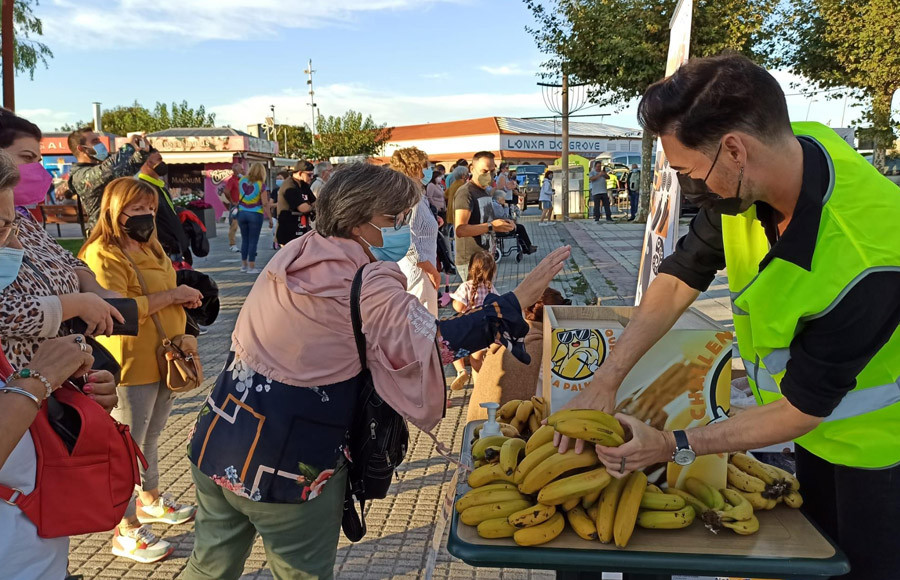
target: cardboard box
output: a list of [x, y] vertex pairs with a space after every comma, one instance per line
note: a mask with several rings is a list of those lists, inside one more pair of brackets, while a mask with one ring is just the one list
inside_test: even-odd
[[[634, 367], [621, 384], [616, 398], [617, 410], [637, 417], [659, 429], [687, 429], [726, 419], [730, 404], [732, 333], [698, 311], [692, 309], [683, 314], [670, 331], [663, 336]], [[634, 307], [570, 306], [546, 306], [544, 310], [544, 325], [542, 375], [544, 397], [550, 401], [551, 411], [556, 411], [590, 385], [595, 374], [604, 372], [602, 366], [616, 345], [633, 312]], [[668, 471], [669, 485], [678, 485], [687, 475], [694, 475], [720, 487], [725, 487], [725, 456], [701, 457], [683, 473], [680, 467], [670, 463]]]

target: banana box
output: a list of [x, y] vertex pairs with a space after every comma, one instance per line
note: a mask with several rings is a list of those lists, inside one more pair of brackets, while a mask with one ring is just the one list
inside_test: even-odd
[[[663, 336], [634, 367], [622, 383], [617, 393], [616, 410], [636, 417], [659, 429], [687, 429], [727, 419], [730, 403], [732, 333], [698, 311], [691, 309], [682, 315], [670, 331]], [[551, 412], [558, 410], [590, 385], [595, 375], [603, 372], [603, 364], [614, 349], [633, 312], [634, 307], [572, 306], [546, 306], [544, 310], [542, 372], [542, 395], [550, 402]], [[680, 487], [685, 478], [695, 476], [717, 487], [726, 486], [726, 458], [723, 454], [700, 457], [686, 469], [670, 463], [667, 470], [668, 485]]]

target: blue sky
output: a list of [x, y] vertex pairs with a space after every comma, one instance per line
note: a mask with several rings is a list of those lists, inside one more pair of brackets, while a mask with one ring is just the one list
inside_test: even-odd
[[[32, 82], [25, 75], [17, 78], [17, 110], [49, 132], [64, 123], [91, 118], [91, 101], [101, 101], [106, 108], [138, 101], [145, 104], [186, 100], [216, 113], [218, 122], [243, 129], [247, 123], [261, 122], [274, 103], [278, 122], [308, 123], [310, 117], [305, 70], [308, 57], [313, 59], [316, 100], [322, 114], [339, 114], [350, 108], [372, 115], [376, 121], [394, 125], [447, 121], [485, 116], [534, 116], [548, 114], [535, 83], [541, 56], [526, 29], [531, 17], [521, 0], [44, 0], [34, 10], [45, 23], [45, 41], [56, 54], [46, 70], [38, 69]], [[793, 119], [804, 120], [809, 106], [809, 119], [840, 125], [843, 101], [810, 100], [798, 95], [788, 99]], [[603, 121], [635, 128], [634, 104], [619, 110], [595, 107], [583, 112], [612, 113]], [[787, 85], [796, 79], [785, 73], [775, 73], [790, 94], [798, 92]], [[857, 116], [857, 109], [847, 106], [845, 125]]]

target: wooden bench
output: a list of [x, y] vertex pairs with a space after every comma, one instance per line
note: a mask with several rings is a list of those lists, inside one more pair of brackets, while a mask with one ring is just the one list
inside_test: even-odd
[[59, 238], [61, 234], [60, 224], [79, 224], [81, 228], [82, 237], [86, 237], [85, 218], [82, 206], [79, 201], [76, 205], [50, 205], [42, 204], [37, 207], [40, 209], [42, 224], [46, 230], [47, 224], [56, 224]]

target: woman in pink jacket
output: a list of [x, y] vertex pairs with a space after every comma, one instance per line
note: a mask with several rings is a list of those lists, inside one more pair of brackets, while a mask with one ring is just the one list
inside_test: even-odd
[[484, 307], [447, 321], [437, 321], [406, 289], [406, 279], [395, 262], [405, 256], [410, 245], [409, 214], [421, 197], [421, 187], [408, 177], [385, 167], [357, 164], [337, 170], [323, 188], [317, 201], [316, 230], [280, 250], [257, 279], [238, 317], [231, 352], [221, 375], [201, 410], [188, 447], [198, 504], [195, 544], [184, 579], [239, 579], [257, 532], [263, 537], [268, 563], [276, 578], [332, 578], [347, 478], [346, 455], [347, 434], [363, 378], [350, 321], [350, 285], [358, 269], [364, 267], [360, 306], [368, 363], [378, 395], [407, 420], [429, 433], [443, 416], [446, 394], [443, 364], [498, 341], [527, 358], [521, 339], [529, 331], [520, 306], [534, 303], [570, 254], [567, 246], [552, 253], [511, 293], [488, 297]]

